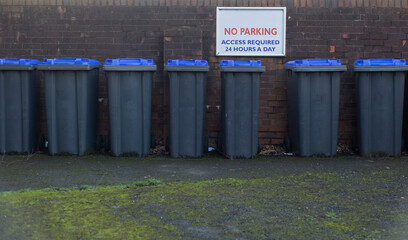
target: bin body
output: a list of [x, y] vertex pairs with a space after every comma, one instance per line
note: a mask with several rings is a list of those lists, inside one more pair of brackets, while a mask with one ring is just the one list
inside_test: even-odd
[[221, 118], [222, 124], [219, 150], [225, 154], [229, 159], [238, 158], [251, 158], [255, 157], [258, 151], [258, 133], [259, 111], [259, 100], [260, 78], [261, 73], [265, 71], [265, 67], [261, 66], [261, 61], [248, 61], [244, 60], [240, 61], [224, 60], [220, 62], [222, 93], [222, 105]]
[[360, 60], [356, 61], [354, 66], [355, 76], [357, 82], [358, 104], [359, 149], [360, 154], [364, 156], [370, 156], [375, 154], [396, 155], [401, 155], [401, 146], [403, 114], [405, 71], [408, 71], [408, 66], [405, 65], [405, 60], [389, 59], [370, 59], [366, 60]]
[[93, 151], [95, 147], [96, 129], [97, 91], [100, 65], [98, 61], [87, 59], [44, 59], [44, 63], [37, 66], [44, 74], [47, 128], [48, 132], [48, 147], [50, 155], [67, 153], [78, 155], [82, 155]]
[[288, 62], [285, 66], [287, 70], [289, 118], [289, 133], [292, 152], [298, 155], [303, 156], [321, 155], [328, 156], [336, 155], [337, 149], [338, 126], [339, 116], [340, 82], [340, 73], [346, 71], [346, 66], [342, 66], [340, 60], [316, 59], [306, 59], [304, 60], [297, 60]]
[[205, 102], [206, 80], [209, 69], [207, 61], [201, 60], [168, 60], [168, 65], [165, 66], [165, 70], [168, 72], [170, 81], [170, 107], [169, 111], [170, 125], [169, 145], [171, 157], [175, 158], [180, 157], [202, 157], [205, 143], [204, 129], [205, 131]]
[[28, 59], [0, 59], [0, 154], [9, 153], [30, 153], [36, 150], [37, 144], [37, 135], [36, 126], [37, 128], [38, 104], [39, 76], [35, 67], [40, 61]]
[[158, 66], [154, 65], [153, 60], [137, 59], [107, 59], [103, 68], [106, 73], [109, 102], [109, 118], [111, 150], [112, 154], [116, 156], [124, 154], [135, 154], [142, 156], [149, 154], [150, 150], [151, 136], [150, 132], [151, 122], [152, 88], [153, 75]]

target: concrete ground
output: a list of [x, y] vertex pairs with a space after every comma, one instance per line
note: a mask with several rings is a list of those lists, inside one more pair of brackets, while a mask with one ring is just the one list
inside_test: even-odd
[[342, 173], [365, 172], [379, 170], [408, 170], [408, 157], [390, 158], [364, 158], [353, 155], [330, 158], [309, 158], [280, 156], [260, 157], [253, 159], [244, 159], [232, 160], [226, 159], [214, 153], [199, 159], [173, 159], [166, 157], [131, 158], [123, 157], [113, 157], [104, 155], [76, 156], [50, 156], [41, 154], [27, 155], [7, 155], [0, 158], [0, 191], [6, 191], [30, 188], [35, 189], [50, 187], [72, 187], [84, 185], [107, 185], [124, 184], [135, 181], [153, 178], [166, 182], [183, 181], [208, 180], [227, 178], [252, 179], [304, 173], [325, 173], [329, 172]]
[[[196, 239], [408, 239], [408, 157], [384, 158], [364, 158], [352, 155], [329, 158], [307, 158], [280, 156], [265, 156], [254, 159], [229, 160], [213, 153], [198, 159], [171, 159], [167, 157], [121, 158], [102, 155], [82, 156], [12, 155], [0, 156], [0, 239]], [[143, 181], [155, 178], [164, 182], [156, 186], [139, 187], [132, 185], [137, 181]], [[43, 190], [22, 190], [27, 188]]]

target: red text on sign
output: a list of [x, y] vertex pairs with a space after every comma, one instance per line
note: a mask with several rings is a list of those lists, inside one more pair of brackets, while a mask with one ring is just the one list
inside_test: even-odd
[[238, 31], [236, 28], [225, 28], [224, 35], [232, 35], [230, 34], [234, 35], [237, 35]]
[[[240, 28], [239, 34], [242, 35], [274, 35], [274, 36], [278, 34], [277, 28]], [[237, 28], [225, 28], [224, 31], [224, 35], [237, 35], [238, 31]]]

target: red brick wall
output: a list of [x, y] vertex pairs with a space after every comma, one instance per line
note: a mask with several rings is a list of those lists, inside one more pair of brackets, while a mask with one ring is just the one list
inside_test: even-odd
[[[220, 110], [216, 107], [221, 105], [219, 62], [223, 59], [234, 59], [229, 57], [215, 57], [215, 6], [287, 6], [287, 56], [283, 58], [259, 58], [268, 71], [262, 75], [260, 103], [260, 120], [259, 135], [261, 144], [282, 144], [284, 136], [288, 134], [286, 79], [283, 67], [285, 62], [295, 59], [310, 58], [338, 58], [351, 69], [342, 76], [341, 89], [339, 136], [340, 142], [350, 142], [357, 132], [356, 119], [356, 95], [352, 69], [353, 61], [362, 58], [408, 58], [408, 1], [404, 0], [114, 0], [6, 0], [0, 2], [0, 58], [32, 58], [36, 59], [62, 57], [83, 57], [96, 59], [103, 63], [107, 58], [132, 57], [153, 58], [158, 67], [154, 80], [152, 124], [153, 132], [161, 142], [168, 133], [168, 78], [162, 67], [166, 59], [188, 57], [200, 58], [208, 60], [211, 68], [208, 79], [207, 96], [207, 121], [206, 132], [213, 144], [220, 130]], [[98, 134], [107, 135], [109, 130], [108, 121], [106, 84], [104, 75], [101, 70], [99, 89], [99, 98], [105, 99], [99, 104], [98, 125]], [[41, 122], [40, 132], [46, 132], [43, 92], [42, 91]]]

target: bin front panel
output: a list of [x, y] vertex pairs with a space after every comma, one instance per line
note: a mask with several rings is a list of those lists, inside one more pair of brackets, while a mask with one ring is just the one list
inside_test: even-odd
[[399, 155], [401, 151], [402, 123], [404, 88], [405, 75], [404, 72], [356, 72], [358, 92], [359, 124], [359, 142], [360, 154], [365, 155], [380, 154], [395, 155]]
[[170, 82], [170, 152], [172, 157], [199, 157], [203, 155], [204, 141], [205, 105], [205, 96], [207, 72], [191, 72], [185, 71], [181, 72], [173, 71], [169, 72]]
[[259, 104], [259, 96], [260, 72], [222, 72], [222, 142], [221, 140], [222, 150], [227, 157], [232, 158], [251, 158], [255, 156], [258, 150], [258, 126]]
[[338, 73], [336, 74], [323, 72], [321, 73], [300, 73], [303, 75], [299, 81], [299, 112], [300, 110], [299, 122], [300, 128], [304, 131], [300, 131], [300, 148], [299, 152], [303, 155], [323, 154], [324, 155], [335, 155], [337, 150], [337, 135], [339, 104], [339, 100], [340, 78]]
[[38, 73], [35, 71], [0, 71], [0, 152], [3, 153], [11, 152], [22, 153], [29, 153], [34, 151], [36, 147], [36, 118], [38, 111], [37, 106], [38, 84]]
[[288, 69], [288, 88], [289, 110], [289, 130], [293, 152], [302, 156], [321, 155], [331, 156], [336, 154], [337, 148], [337, 139], [339, 111], [340, 72], [296, 72]]
[[95, 143], [97, 92], [98, 69], [87, 71], [45, 71], [45, 87], [46, 107], [47, 123], [49, 142], [49, 150], [50, 154], [55, 154], [66, 153], [83, 155], [86, 151], [93, 151]]
[[111, 150], [113, 154], [117, 156], [126, 153], [135, 153], [141, 156], [149, 154], [150, 148], [150, 130], [151, 108], [151, 101], [153, 72], [117, 72], [113, 71], [107, 73], [108, 92], [109, 100], [109, 114], [111, 145]]

